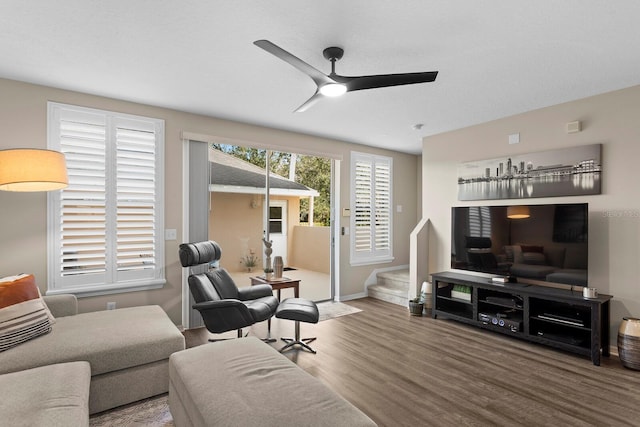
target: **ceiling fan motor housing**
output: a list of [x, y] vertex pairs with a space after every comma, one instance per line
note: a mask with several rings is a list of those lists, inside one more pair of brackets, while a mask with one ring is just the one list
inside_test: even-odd
[[342, 48], [338, 47], [329, 47], [323, 50], [323, 55], [327, 60], [334, 61], [339, 60], [343, 57], [344, 51]]

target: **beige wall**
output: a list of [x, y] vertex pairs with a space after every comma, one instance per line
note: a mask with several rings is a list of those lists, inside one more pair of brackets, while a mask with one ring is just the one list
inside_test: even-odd
[[[80, 299], [80, 310], [84, 312], [105, 309], [107, 301], [115, 301], [119, 307], [147, 304], [160, 304], [176, 324], [181, 322], [181, 268], [177, 255], [178, 245], [182, 240], [182, 131], [250, 142], [260, 146], [312, 154], [323, 154], [341, 159], [340, 202], [342, 206], [349, 206], [349, 154], [351, 150], [392, 156], [394, 160], [394, 203], [404, 205], [403, 213], [394, 214], [394, 262], [385, 266], [408, 264], [409, 255], [408, 234], [416, 222], [416, 192], [418, 187], [416, 156], [326, 139], [223, 120], [204, 116], [8, 80], [0, 79], [0, 148], [46, 147], [46, 121], [47, 101], [52, 101], [165, 119], [165, 165], [166, 169], [165, 188], [165, 227], [178, 229], [178, 239], [165, 243], [167, 283], [163, 289], [146, 292], [136, 292]], [[4, 276], [22, 272], [33, 272], [41, 289], [46, 291], [46, 194], [39, 194], [0, 192], [0, 234], [2, 241], [0, 256], [0, 275]], [[364, 293], [364, 282], [372, 270], [381, 266], [362, 266], [351, 268], [348, 261], [349, 245], [348, 236], [340, 236], [340, 262], [341, 296]]]
[[293, 243], [290, 247], [289, 256], [290, 261], [289, 264], [297, 268], [305, 269], [330, 274], [330, 227], [316, 226], [312, 227], [306, 226], [296, 226], [293, 230]]
[[[262, 260], [265, 248], [262, 242], [263, 228], [264, 196], [233, 193], [216, 193], [211, 193], [211, 208], [209, 218], [209, 238], [219, 243], [222, 249], [222, 256], [220, 265], [230, 271], [245, 271], [245, 267], [240, 261], [244, 254], [242, 239], [248, 239], [248, 248], [254, 251], [257, 257]], [[292, 248], [294, 227], [299, 224], [299, 215], [300, 205], [298, 197], [273, 196], [270, 200], [286, 200], [288, 208], [287, 225], [288, 231], [287, 235], [289, 248]], [[261, 260], [254, 271], [261, 271], [263, 267]], [[259, 204], [252, 208], [252, 201], [259, 200]], [[289, 249], [289, 257], [291, 257], [291, 249]]]
[[[630, 88], [555, 106], [423, 139], [423, 197], [422, 204], [424, 215], [432, 220], [429, 249], [429, 273], [450, 269], [450, 206], [482, 204], [508, 204], [504, 201], [462, 202], [457, 201], [457, 166], [460, 162], [599, 143], [603, 144], [602, 194], [593, 196], [528, 199], [529, 203], [588, 202], [590, 211], [589, 222], [589, 284], [598, 288], [600, 292], [613, 295], [611, 319], [612, 343], [615, 343], [617, 326], [624, 315], [640, 316], [640, 198], [637, 171], [640, 155], [640, 86]], [[565, 133], [565, 123], [580, 119], [583, 127], [582, 133], [570, 134]], [[508, 145], [508, 134], [520, 132], [521, 144]]]

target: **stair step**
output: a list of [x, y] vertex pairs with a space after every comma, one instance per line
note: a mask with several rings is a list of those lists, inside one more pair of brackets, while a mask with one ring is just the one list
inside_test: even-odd
[[392, 270], [394, 271], [381, 272], [376, 275], [378, 285], [386, 285], [392, 287], [405, 287], [408, 291], [409, 285], [409, 270]]
[[394, 270], [377, 273], [376, 276], [377, 283], [375, 285], [371, 285], [367, 288], [368, 296], [377, 299], [406, 307], [408, 306], [409, 274], [409, 270]]

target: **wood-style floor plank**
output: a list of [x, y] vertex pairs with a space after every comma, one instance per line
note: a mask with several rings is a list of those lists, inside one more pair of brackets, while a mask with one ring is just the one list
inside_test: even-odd
[[[311, 344], [317, 351], [316, 355], [300, 351], [284, 353], [293, 361], [358, 407], [381, 426], [412, 426], [421, 425], [444, 426], [531, 426], [640, 425], [640, 372], [623, 368], [617, 357], [603, 358], [601, 366], [594, 366], [589, 359], [443, 319], [410, 316], [406, 308], [367, 298], [347, 302], [363, 311], [312, 325], [301, 324], [302, 335], [319, 338]], [[293, 322], [274, 318], [272, 329], [273, 336], [292, 336]], [[188, 347], [206, 342], [208, 334], [203, 330], [186, 332]], [[264, 324], [251, 327], [251, 334], [263, 337], [267, 331]], [[274, 343], [278, 349], [283, 343]]]

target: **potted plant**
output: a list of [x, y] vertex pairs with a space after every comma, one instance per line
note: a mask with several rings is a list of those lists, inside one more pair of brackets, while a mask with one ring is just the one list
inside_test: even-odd
[[424, 307], [424, 303], [420, 302], [420, 297], [415, 297], [417, 298], [410, 299], [409, 302], [409, 310], [411, 315], [416, 316], [422, 316], [423, 309]]
[[248, 272], [252, 272], [253, 268], [257, 265], [258, 261], [258, 259], [253, 253], [249, 253], [249, 254], [242, 257], [241, 262], [247, 269]]
[[451, 292], [451, 298], [453, 298], [462, 300], [470, 302], [471, 300], [471, 287], [469, 286], [459, 284], [455, 284]]
[[273, 278], [273, 274], [274, 270], [271, 268], [266, 268], [264, 269], [265, 275], [265, 279], [268, 280], [272, 280]]

